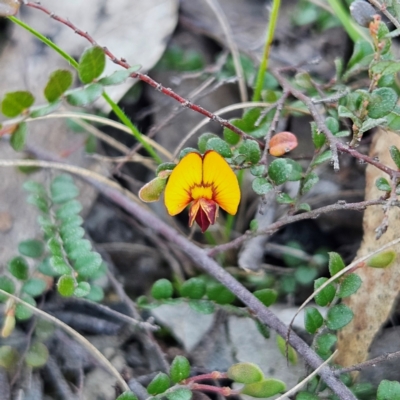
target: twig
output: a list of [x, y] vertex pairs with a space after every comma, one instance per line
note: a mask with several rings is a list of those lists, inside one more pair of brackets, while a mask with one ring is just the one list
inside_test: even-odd
[[387, 353], [377, 357], [355, 365], [348, 367], [339, 369], [334, 371], [335, 376], [339, 376], [342, 374], [351, 372], [356, 371], [361, 371], [361, 370], [370, 366], [375, 366], [380, 363], [387, 361], [394, 360], [400, 358], [400, 351], [395, 351], [397, 352]]
[[[243, 109], [248, 108], [261, 107], [270, 106], [270, 103], [260, 102], [249, 102], [243, 103], [233, 104], [215, 111], [215, 115], [222, 115], [231, 111]], [[210, 120], [207, 118], [205, 118], [196, 125], [182, 140], [178, 145], [174, 153], [174, 157], [177, 157], [180, 151], [186, 142], [198, 132], [198, 130], [208, 123]]]
[[315, 296], [319, 293], [327, 286], [351, 270], [371, 257], [379, 253], [388, 248], [400, 243], [400, 238], [398, 238], [389, 242], [370, 253], [355, 260], [346, 267], [341, 270], [330, 278], [325, 282], [308, 297], [298, 309], [292, 319], [289, 325], [289, 329], [286, 336], [288, 338], [291, 334], [291, 328], [295, 320], [298, 315]]
[[281, 75], [279, 71], [275, 70], [272, 73], [284, 90], [288, 90], [292, 95], [304, 103], [309, 110], [317, 125], [318, 130], [324, 133], [329, 142], [332, 153], [332, 158], [334, 170], [339, 170], [339, 164], [338, 151], [344, 152], [349, 154], [355, 158], [363, 161], [372, 165], [386, 173], [392, 178], [400, 178], [400, 171], [395, 170], [366, 155], [361, 154], [356, 150], [343, 143], [333, 135], [326, 125], [324, 119], [311, 99], [300, 91], [296, 89]]
[[81, 344], [114, 376], [121, 387], [124, 391], [129, 390], [128, 385], [116, 369], [100, 351], [96, 348], [84, 337], [65, 323], [30, 304], [15, 296], [1, 289], [0, 288], [0, 293], [4, 295], [18, 303], [22, 304], [29, 309], [35, 314], [51, 322], [65, 330], [69, 334], [78, 342]]
[[338, 351], [337, 349], [328, 359], [309, 375], [291, 389], [285, 393], [281, 396], [275, 399], [276, 400], [282, 400], [286, 399], [290, 395], [294, 394], [295, 393], [308, 382], [315, 376], [316, 376], [321, 368], [329, 363], [335, 356]]
[[371, 5], [372, 5], [384, 14], [392, 23], [396, 28], [396, 29], [400, 29], [400, 22], [388, 11], [386, 7], [377, 0], [368, 0]]
[[[88, 176], [80, 175], [99, 190], [104, 195], [124, 209], [144, 225], [154, 230], [154, 232], [162, 236], [179, 247], [197, 266], [220, 282], [239, 298], [254, 314], [259, 320], [273, 329], [284, 338], [288, 331], [288, 328], [271, 310], [266, 307], [247, 289], [212, 259], [208, 256], [206, 252], [190, 241], [150, 212], [137, 204], [119, 190], [93, 179]], [[320, 370], [319, 374], [326, 383], [341, 400], [357, 400], [351, 392], [342, 382], [335, 377], [329, 367], [324, 366]], [[294, 332], [289, 339], [289, 343], [305, 360], [314, 369], [318, 368], [323, 362], [319, 356], [299, 337]], [[55, 157], [48, 155], [47, 159], [55, 159]]]
[[[180, 103], [184, 107], [192, 110], [201, 114], [225, 127], [230, 129], [245, 139], [250, 139], [255, 140], [254, 138], [235, 126], [227, 120], [222, 119], [215, 114], [196, 104], [192, 103], [175, 92], [170, 88], [165, 87], [148, 76], [139, 72], [133, 72], [130, 76], [138, 79], [146, 83], [162, 93], [172, 98]], [[69, 21], [61, 17], [56, 15], [39, 3], [32, 2], [28, 2], [24, 4], [29, 7], [34, 8], [43, 12], [53, 19], [65, 25], [74, 31], [75, 33], [89, 41], [94, 46], [102, 47], [88, 33], [83, 31]], [[103, 47], [104, 52], [109, 59], [116, 64], [128, 70], [131, 66], [125, 59], [117, 58], [108, 48]], [[258, 141], [262, 149], [264, 144], [260, 141]]]
[[378, 199], [370, 200], [353, 203], [346, 203], [338, 202], [334, 204], [326, 206], [307, 212], [291, 216], [287, 216], [282, 219], [277, 221], [274, 223], [269, 225], [268, 228], [260, 230], [254, 233], [249, 231], [233, 240], [224, 244], [216, 246], [209, 250], [208, 251], [208, 255], [212, 257], [219, 253], [235, 248], [239, 247], [243, 242], [251, 237], [260, 235], [271, 234], [284, 226], [301, 220], [317, 218], [319, 215], [341, 210], [364, 210], [367, 206], [385, 204], [385, 199]]
[[226, 16], [218, 1], [219, 0], [205, 0], [208, 4], [215, 14], [226, 37], [227, 44], [231, 52], [235, 70], [238, 79], [241, 102], [247, 102], [248, 98], [246, 85], [244, 73], [240, 58], [240, 55], [238, 47], [236, 43], [233, 39], [233, 34]]
[[268, 156], [269, 144], [271, 137], [276, 131], [276, 127], [279, 121], [283, 108], [284, 104], [286, 100], [289, 95], [289, 91], [288, 90], [284, 90], [282, 95], [280, 99], [277, 101], [276, 110], [272, 121], [266, 135], [265, 136], [265, 145], [263, 153], [261, 158], [260, 163], [266, 165]]

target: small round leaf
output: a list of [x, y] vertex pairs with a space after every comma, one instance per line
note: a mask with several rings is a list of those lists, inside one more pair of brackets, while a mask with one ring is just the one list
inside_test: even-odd
[[165, 279], [158, 279], [153, 285], [151, 289], [151, 294], [154, 298], [159, 300], [164, 299], [171, 298], [173, 293], [173, 288], [172, 284], [169, 280]]
[[170, 375], [172, 382], [177, 383], [178, 383], [187, 378], [190, 376], [190, 364], [188, 360], [183, 356], [176, 356], [173, 361], [170, 367]]

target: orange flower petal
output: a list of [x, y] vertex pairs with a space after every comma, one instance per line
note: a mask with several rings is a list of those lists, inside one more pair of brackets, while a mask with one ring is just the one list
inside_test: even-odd
[[211, 150], [206, 152], [203, 157], [203, 183], [206, 185], [212, 185], [214, 190], [213, 199], [220, 207], [230, 214], [235, 215], [239, 204], [241, 195], [237, 177], [229, 165], [221, 155], [216, 152]]
[[180, 213], [192, 200], [190, 190], [195, 185], [200, 185], [202, 181], [202, 157], [199, 153], [193, 152], [185, 156], [172, 171], [167, 183], [164, 200], [168, 213], [173, 216]]

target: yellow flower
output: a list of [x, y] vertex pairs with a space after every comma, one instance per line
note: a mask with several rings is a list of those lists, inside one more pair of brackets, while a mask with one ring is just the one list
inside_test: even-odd
[[220, 207], [231, 215], [235, 215], [240, 201], [240, 190], [237, 178], [233, 171], [223, 157], [214, 151], [210, 150], [203, 155], [195, 152], [192, 152], [183, 157], [176, 167], [172, 171], [165, 189], [165, 203], [168, 213], [172, 216], [176, 215], [184, 210], [187, 205], [191, 204], [189, 212], [189, 226], [192, 226], [195, 220], [203, 232], [208, 228], [210, 224], [214, 224], [218, 215], [218, 208]]

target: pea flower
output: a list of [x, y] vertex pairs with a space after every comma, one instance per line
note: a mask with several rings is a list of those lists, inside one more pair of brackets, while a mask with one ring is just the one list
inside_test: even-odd
[[192, 152], [183, 157], [176, 167], [173, 169], [166, 186], [165, 193], [165, 203], [168, 213], [172, 216], [179, 214], [190, 204], [189, 215], [189, 226], [193, 225], [195, 220], [200, 227], [203, 233], [206, 231], [210, 224], [214, 224], [218, 215], [219, 206], [228, 213], [232, 215], [236, 214], [240, 200], [240, 190], [237, 178], [235, 174], [223, 157], [213, 150], [209, 150], [203, 155], [196, 152]]

